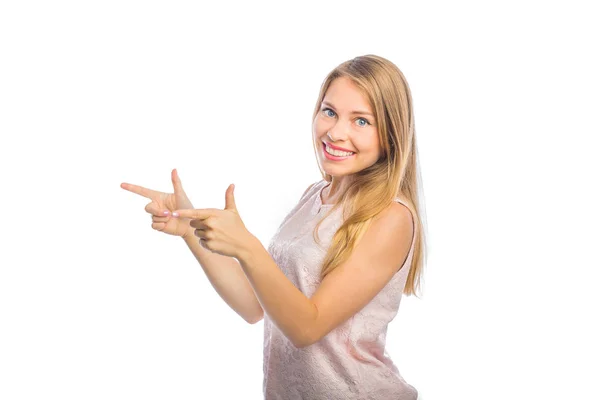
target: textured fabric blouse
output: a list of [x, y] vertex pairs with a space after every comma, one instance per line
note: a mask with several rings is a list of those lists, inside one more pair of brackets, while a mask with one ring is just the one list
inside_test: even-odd
[[[393, 400], [416, 400], [418, 396], [417, 390], [405, 381], [385, 350], [387, 327], [397, 313], [413, 255], [415, 234], [408, 255], [402, 267], [379, 293], [360, 311], [312, 345], [297, 349], [265, 313], [264, 324], [263, 392], [266, 400]], [[313, 184], [284, 219], [268, 246], [268, 251], [282, 271], [301, 292], [310, 298], [319, 287], [321, 264], [335, 232], [341, 225], [342, 207], [338, 208], [319, 227], [320, 246], [311, 235], [316, 224], [334, 204], [322, 204], [321, 191], [330, 184], [322, 180]]]

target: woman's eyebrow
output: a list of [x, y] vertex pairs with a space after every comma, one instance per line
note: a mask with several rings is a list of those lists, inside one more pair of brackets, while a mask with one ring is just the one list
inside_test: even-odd
[[[374, 116], [370, 113], [365, 111], [352, 111], [349, 113], [354, 114], [359, 114], [368, 115], [373, 117]], [[322, 101], [323, 104], [333, 108], [334, 109], [336, 108], [330, 103], [326, 101]]]

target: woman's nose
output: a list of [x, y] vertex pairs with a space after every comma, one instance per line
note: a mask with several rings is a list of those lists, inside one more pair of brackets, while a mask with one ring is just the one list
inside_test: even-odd
[[348, 135], [343, 130], [338, 128], [333, 128], [329, 129], [328, 134], [328, 136], [332, 142], [341, 141], [343, 141], [347, 139]]

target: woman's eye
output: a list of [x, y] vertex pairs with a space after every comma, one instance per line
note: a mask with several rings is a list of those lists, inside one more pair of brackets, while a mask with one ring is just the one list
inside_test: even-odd
[[358, 119], [363, 121], [366, 123], [362, 125], [359, 126], [365, 126], [370, 124], [366, 119], [362, 118], [358, 118]]
[[333, 112], [330, 108], [327, 108], [323, 109], [323, 110], [327, 116], [332, 116], [334, 115], [329, 115], [328, 112], [329, 111], [333, 113]]

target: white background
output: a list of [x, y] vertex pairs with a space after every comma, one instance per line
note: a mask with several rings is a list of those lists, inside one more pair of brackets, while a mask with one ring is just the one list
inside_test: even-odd
[[429, 245], [422, 298], [404, 297], [398, 315], [388, 330], [388, 351], [405, 379], [419, 390], [422, 399], [599, 399], [598, 294], [598, 170], [599, 101], [598, 23], [590, 2], [477, 1], [431, 2], [244, 2], [203, 5], [192, 2], [114, 1], [3, 2], [0, 8], [0, 100], [2, 232], [0, 282], [0, 399], [262, 399], [262, 322], [249, 326], [219, 298], [182, 239], [151, 230], [151, 217], [143, 209], [149, 200], [119, 188], [122, 181], [171, 192], [170, 171], [176, 167], [195, 208], [224, 208], [226, 187], [234, 182], [237, 206], [248, 229], [266, 245], [286, 214], [309, 184], [321, 179], [311, 145], [311, 115], [322, 79], [339, 63], [362, 54], [378, 54], [399, 65], [412, 89], [425, 202]]

